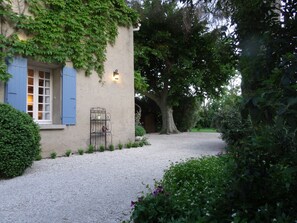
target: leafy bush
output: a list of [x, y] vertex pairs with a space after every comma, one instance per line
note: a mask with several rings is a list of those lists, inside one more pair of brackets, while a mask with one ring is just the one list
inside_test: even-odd
[[197, 159], [193, 159], [173, 165], [167, 170], [161, 183], [155, 190], [139, 200], [133, 203], [134, 207], [131, 218], [135, 223], [140, 222], [142, 223], [149, 222], [207, 222], [215, 211], [216, 203], [222, 199], [226, 188], [229, 186], [230, 173], [229, 169], [233, 166], [233, 162], [226, 156], [217, 156], [215, 157], [205, 157]]
[[126, 145], [126, 148], [130, 149], [132, 147], [133, 143], [129, 141]]
[[252, 133], [252, 126], [250, 120], [243, 121], [239, 110], [240, 109], [238, 105], [237, 106], [231, 107], [227, 107], [217, 112], [214, 116], [213, 122], [213, 126], [216, 127], [217, 131], [221, 133], [222, 137], [222, 138], [229, 146], [242, 144], [247, 137]]
[[[272, 222], [276, 219], [282, 219], [276, 222], [294, 222], [297, 218], [297, 201], [291, 194], [297, 194], [297, 142], [296, 133], [289, 131], [289, 128], [274, 125], [272, 126], [264, 126], [255, 130], [254, 134], [247, 138], [241, 147], [232, 147], [230, 154], [235, 161], [236, 165], [232, 172], [231, 185], [225, 196], [238, 218], [247, 219], [247, 222]], [[284, 219], [291, 219], [285, 221]]]
[[121, 150], [123, 148], [123, 144], [119, 143], [118, 146], [119, 150]]
[[57, 153], [56, 152], [52, 152], [50, 155], [51, 158], [54, 159], [57, 157]]
[[109, 150], [112, 151], [114, 151], [114, 145], [112, 144], [109, 145]]
[[70, 149], [66, 151], [65, 154], [68, 158], [72, 153], [72, 151]]
[[86, 153], [90, 153], [89, 154], [94, 152], [94, 148], [95, 149], [93, 145], [89, 145], [86, 151]]
[[40, 138], [39, 129], [38, 125], [34, 122], [30, 116], [13, 108], [9, 105], [5, 104], [0, 104], [0, 177], [13, 177], [21, 175], [25, 170], [27, 168], [31, 166], [33, 162], [40, 152]]
[[41, 154], [39, 154], [35, 157], [35, 161], [40, 161], [42, 158]]
[[78, 148], [78, 153], [79, 155], [83, 155], [84, 153], [84, 151], [81, 147], [79, 150]]
[[133, 142], [132, 145], [133, 148], [135, 148], [139, 147], [139, 143], [137, 142]]
[[142, 144], [143, 142], [143, 145], [151, 145], [146, 137], [143, 137], [141, 141]]
[[135, 125], [135, 136], [142, 136], [146, 134], [146, 133], [145, 129], [141, 126], [137, 125], [136, 127]]
[[101, 152], [104, 152], [105, 148], [102, 144], [99, 148], [100, 153]]

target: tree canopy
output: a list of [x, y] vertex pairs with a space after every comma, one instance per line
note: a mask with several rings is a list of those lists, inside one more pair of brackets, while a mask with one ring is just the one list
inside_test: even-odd
[[[176, 2], [155, 0], [146, 0], [142, 3], [133, 1], [133, 7], [137, 10], [140, 15], [141, 25], [140, 31], [135, 34], [135, 61], [136, 77], [137, 81], [136, 86], [139, 92], [155, 101], [160, 108], [162, 113], [162, 132], [167, 133], [177, 132], [172, 115], [172, 106], [178, 104], [183, 97], [197, 96], [202, 98], [208, 96], [219, 95], [223, 86], [234, 73], [235, 58], [233, 45], [231, 40], [222, 29], [208, 30], [206, 21], [201, 19], [200, 12], [189, 7], [179, 7]], [[145, 89], [141, 83], [141, 79], [145, 84]]]

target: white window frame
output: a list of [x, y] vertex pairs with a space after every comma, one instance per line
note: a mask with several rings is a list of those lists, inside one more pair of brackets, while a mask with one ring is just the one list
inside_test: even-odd
[[[28, 66], [27, 71], [27, 79], [26, 98], [26, 111], [28, 114], [28, 74], [29, 68], [31, 71], [32, 69], [34, 73], [33, 94], [33, 120], [37, 123], [42, 125], [43, 124], [52, 124], [53, 118], [53, 74], [52, 70], [40, 67]], [[48, 72], [50, 75], [50, 95], [49, 93], [50, 99], [50, 103], [49, 101], [50, 107], [50, 119], [48, 120], [38, 120], [38, 110], [39, 88], [39, 71], [46, 72]]]

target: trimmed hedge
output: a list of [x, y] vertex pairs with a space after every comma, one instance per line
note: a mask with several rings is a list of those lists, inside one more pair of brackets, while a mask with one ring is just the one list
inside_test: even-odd
[[21, 112], [6, 104], [0, 104], [0, 177], [13, 177], [21, 175], [27, 167], [31, 166], [33, 162], [40, 152], [40, 140], [39, 127], [32, 119], [28, 114]]

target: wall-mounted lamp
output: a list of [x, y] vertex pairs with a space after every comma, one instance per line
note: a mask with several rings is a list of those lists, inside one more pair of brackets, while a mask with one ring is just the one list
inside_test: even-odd
[[113, 73], [113, 79], [116, 81], [120, 80], [119, 79], [119, 73], [117, 68]]

